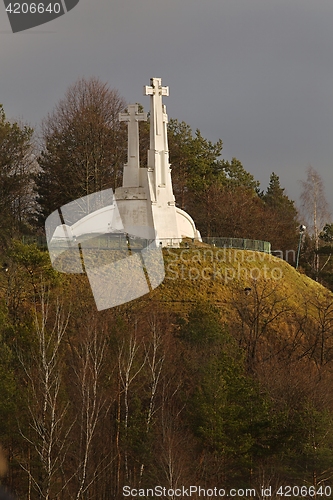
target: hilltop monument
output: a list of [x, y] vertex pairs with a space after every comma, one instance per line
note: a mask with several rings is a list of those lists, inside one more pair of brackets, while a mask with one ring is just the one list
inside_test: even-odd
[[[109, 234], [127, 234], [138, 238], [154, 241], [157, 247], [177, 247], [183, 238], [201, 239], [193, 220], [187, 213], [176, 206], [173, 192], [169, 159], [167, 132], [168, 119], [165, 106], [162, 102], [162, 97], [170, 95], [168, 87], [162, 87], [161, 78], [151, 78], [151, 86], [144, 86], [144, 95], [150, 96], [150, 143], [148, 154], [147, 167], [140, 167], [139, 148], [139, 121], [147, 121], [147, 113], [140, 113], [137, 104], [129, 105], [126, 113], [120, 113], [119, 120], [128, 124], [128, 158], [124, 170], [122, 187], [116, 189], [114, 193], [109, 189], [91, 194], [69, 203], [55, 211], [48, 217], [46, 227], [48, 243], [52, 246], [57, 242], [71, 246], [98, 235]], [[76, 266], [81, 270], [81, 264], [78, 253]], [[59, 251], [54, 248], [54, 260]]]
[[[50, 214], [45, 223], [48, 248], [53, 267], [59, 271], [67, 273], [86, 273], [93, 293], [98, 311], [122, 304], [141, 296], [156, 288], [163, 281], [165, 274], [162, 247], [179, 247], [182, 238], [201, 239], [193, 220], [186, 212], [176, 207], [173, 192], [169, 159], [167, 132], [168, 117], [161, 97], [169, 94], [168, 87], [162, 87], [161, 78], [151, 78], [151, 86], [144, 86], [144, 95], [150, 95], [150, 143], [148, 154], [147, 167], [140, 167], [139, 148], [139, 121], [147, 120], [147, 113], [140, 113], [137, 104], [128, 106], [127, 113], [119, 114], [119, 120], [128, 123], [128, 156], [123, 175], [123, 185], [113, 193], [111, 188], [87, 195], [64, 205]], [[108, 248], [109, 239], [112, 251], [102, 252]]]
[[193, 219], [184, 211], [176, 207], [172, 185], [168, 146], [167, 129], [168, 118], [165, 106], [162, 101], [162, 96], [169, 96], [169, 88], [162, 86], [161, 78], [152, 78], [150, 85], [144, 87], [144, 95], [150, 96], [150, 146], [148, 152], [147, 167], [140, 167], [139, 148], [139, 121], [147, 120], [147, 113], [139, 113], [138, 105], [130, 105], [127, 112], [119, 115], [120, 120], [128, 123], [128, 158], [127, 163], [124, 167], [123, 186], [115, 190], [115, 198], [124, 227], [130, 232], [131, 227], [151, 228], [155, 231], [157, 243], [162, 246], [178, 246], [182, 238], [200, 239], [200, 234], [197, 230]]

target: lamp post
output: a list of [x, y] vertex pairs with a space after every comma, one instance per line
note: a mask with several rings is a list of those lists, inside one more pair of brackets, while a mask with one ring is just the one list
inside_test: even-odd
[[304, 225], [300, 225], [299, 230], [299, 240], [297, 253], [296, 264], [296, 269], [298, 269], [299, 259], [301, 246], [302, 240], [303, 235], [306, 229], [306, 226]]

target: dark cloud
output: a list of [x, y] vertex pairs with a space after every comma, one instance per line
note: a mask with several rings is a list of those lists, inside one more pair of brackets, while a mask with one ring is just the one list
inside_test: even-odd
[[266, 186], [273, 170], [279, 175], [290, 196], [297, 198], [300, 190], [296, 179], [305, 178], [305, 170], [310, 163], [324, 178], [328, 198], [333, 206], [333, 171], [331, 164], [333, 157], [333, 95], [332, 91], [333, 71], [333, 3], [323, 0], [209, 0], [204, 2], [196, 0], [101, 0], [97, 2], [81, 0], [74, 10], [31, 33], [10, 34], [8, 20], [2, 15], [0, 22], [0, 51], [2, 64], [0, 82], [1, 98], [8, 116], [21, 118], [35, 125], [49, 112], [71, 84], [80, 76], [97, 76], [119, 90], [128, 101], [148, 105], [148, 99], [142, 96], [142, 88], [152, 76], [162, 77], [164, 85], [170, 85], [170, 97], [165, 99], [169, 115], [188, 122], [194, 129], [199, 128], [204, 136], [214, 141], [221, 137], [224, 143], [224, 158], [235, 156]]

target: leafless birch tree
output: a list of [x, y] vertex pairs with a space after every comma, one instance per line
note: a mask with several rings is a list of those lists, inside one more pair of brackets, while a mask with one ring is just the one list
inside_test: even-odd
[[[147, 360], [150, 392], [149, 397], [149, 403], [146, 415], [146, 433], [148, 436], [153, 417], [156, 411], [155, 402], [157, 391], [161, 376], [163, 365], [165, 358], [165, 354], [163, 350], [162, 337], [161, 331], [158, 322], [157, 316], [154, 313], [149, 319], [149, 326], [150, 336], [148, 345], [145, 344], [145, 352], [146, 354], [145, 359]], [[145, 465], [143, 462], [140, 467], [140, 483], [143, 475]]]
[[27, 384], [30, 390], [28, 409], [30, 416], [30, 427], [31, 431], [28, 435], [22, 432], [23, 436], [35, 451], [40, 463], [40, 468], [35, 469], [29, 461], [22, 461], [21, 466], [29, 474], [29, 500], [31, 496], [31, 487], [37, 490], [40, 499], [50, 500], [55, 498], [65, 486], [61, 481], [61, 471], [68, 449], [68, 437], [73, 425], [65, 426], [65, 421], [68, 409], [68, 404], [62, 401], [60, 393], [63, 374], [63, 369], [60, 353], [69, 318], [59, 303], [56, 304], [52, 322], [49, 319], [51, 308], [47, 291], [41, 286], [40, 297], [40, 306], [35, 308], [35, 326], [34, 331], [35, 337], [31, 353], [19, 353]]
[[310, 165], [307, 170], [307, 177], [306, 181], [301, 181], [302, 190], [300, 198], [301, 198], [301, 207], [304, 218], [306, 219], [308, 228], [314, 239], [314, 252], [313, 267], [317, 278], [318, 277], [319, 269], [319, 257], [318, 253], [319, 245], [319, 235], [324, 226], [329, 220], [331, 216], [330, 212], [329, 205], [326, 199], [323, 181], [318, 172]]
[[79, 430], [79, 443], [77, 457], [77, 464], [76, 469], [73, 475], [77, 483], [76, 487], [75, 500], [79, 500], [86, 497], [87, 492], [89, 489], [98, 478], [98, 474], [106, 466], [103, 462], [104, 457], [102, 455], [96, 463], [92, 464], [93, 447], [97, 426], [108, 412], [110, 405], [107, 399], [105, 392], [103, 394], [102, 381], [103, 371], [106, 360], [106, 337], [104, 332], [99, 330], [95, 324], [87, 325], [86, 331], [81, 331], [76, 345], [69, 340], [72, 354], [71, 363], [74, 374], [74, 379], [78, 417], [77, 422]]
[[[123, 423], [125, 442], [127, 441], [128, 433], [130, 410], [129, 406], [130, 398], [130, 389], [133, 383], [144, 367], [146, 363], [146, 354], [142, 359], [142, 355], [139, 356], [141, 349], [143, 352], [143, 345], [142, 340], [139, 340], [137, 334], [137, 324], [134, 324], [134, 332], [131, 332], [128, 339], [124, 339], [119, 348], [118, 364], [119, 370], [119, 375], [121, 390], [120, 395], [123, 395], [124, 411]], [[130, 475], [128, 461], [128, 456], [127, 443], [126, 443], [124, 455], [125, 475], [127, 482], [130, 478]]]

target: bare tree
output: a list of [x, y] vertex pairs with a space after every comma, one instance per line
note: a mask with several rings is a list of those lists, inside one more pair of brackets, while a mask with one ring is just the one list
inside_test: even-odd
[[[150, 391], [148, 408], [146, 414], [146, 434], [148, 435], [156, 409], [155, 401], [158, 387], [160, 381], [163, 365], [165, 358], [165, 354], [162, 341], [162, 332], [156, 314], [153, 313], [149, 319], [149, 328], [151, 337], [147, 346], [145, 343], [145, 359], [147, 360], [149, 379], [149, 385]], [[142, 478], [145, 466], [143, 462], [140, 467], [140, 483]]]
[[97, 463], [93, 464], [93, 447], [98, 425], [108, 413], [110, 405], [103, 390], [102, 378], [104, 373], [104, 366], [106, 362], [106, 348], [107, 344], [104, 332], [99, 330], [93, 322], [87, 325], [86, 331], [81, 331], [78, 342], [69, 341], [72, 353], [71, 364], [74, 374], [76, 398], [78, 414], [77, 422], [78, 428], [78, 445], [75, 459], [77, 464], [72, 476], [76, 481], [76, 492], [74, 496], [75, 500], [86, 498], [87, 493], [93, 484], [98, 480], [98, 476], [106, 466], [102, 461], [106, 459], [101, 452]]
[[307, 177], [306, 181], [301, 181], [302, 188], [301, 199], [301, 207], [303, 215], [307, 222], [308, 228], [314, 239], [314, 250], [313, 267], [318, 280], [319, 266], [319, 256], [318, 252], [319, 246], [319, 236], [321, 231], [330, 218], [331, 217], [329, 205], [326, 199], [323, 181], [318, 172], [310, 165], [307, 170]]
[[301, 357], [307, 357], [315, 362], [319, 370], [325, 365], [332, 362], [333, 358], [333, 301], [331, 292], [325, 289], [323, 289], [306, 297], [303, 306], [303, 314], [297, 318], [299, 330], [302, 334], [302, 352]]
[[[274, 355], [276, 356], [285, 349], [286, 344], [282, 343], [281, 334], [281, 325], [290, 311], [287, 298], [281, 288], [277, 283], [272, 283], [268, 280], [260, 280], [252, 279], [250, 287], [242, 288], [235, 288], [233, 295], [233, 300], [238, 316], [238, 318], [231, 328], [238, 341], [239, 345], [245, 351], [249, 371], [254, 372], [259, 363], [269, 360]], [[273, 345], [278, 341], [278, 345]]]
[[[186, 462], [186, 454], [189, 437], [179, 424], [179, 415], [172, 415], [172, 412], [167, 410], [163, 412], [163, 416], [161, 424], [162, 429], [161, 444], [161, 448], [159, 458], [160, 465], [166, 481], [169, 488], [174, 489], [179, 488], [180, 485], [185, 483], [188, 466]], [[176, 498], [175, 495], [171, 498]]]
[[50, 327], [49, 315], [51, 314], [48, 293], [42, 286], [40, 292], [40, 306], [35, 308], [35, 346], [27, 357], [24, 353], [19, 354], [26, 378], [26, 382], [31, 394], [28, 408], [30, 415], [30, 427], [31, 431], [28, 435], [21, 431], [22, 436], [33, 448], [39, 460], [40, 470], [35, 470], [29, 460], [21, 463], [22, 468], [29, 474], [29, 488], [34, 487], [38, 492], [40, 498], [49, 500], [65, 488], [65, 484], [61, 484], [61, 470], [68, 451], [68, 437], [73, 425], [65, 425], [65, 420], [68, 408], [68, 403], [62, 401], [60, 396], [63, 371], [60, 352], [63, 340], [68, 324], [69, 316], [65, 314], [59, 302], [55, 308], [53, 321]]
[[60, 206], [82, 196], [107, 188], [116, 188], [121, 182], [122, 166], [126, 157], [126, 130], [119, 122], [119, 113], [126, 107], [126, 103], [117, 90], [110, 88], [95, 77], [88, 80], [82, 78], [69, 87], [63, 100], [62, 99], [44, 122], [42, 128], [42, 151], [39, 161], [41, 168], [37, 181], [40, 205], [45, 216]]
[[[137, 321], [134, 326], [133, 332], [130, 333], [128, 339], [124, 339], [119, 347], [118, 364], [119, 371], [120, 389], [119, 395], [123, 397], [123, 404], [124, 408], [123, 415], [123, 424], [125, 445], [124, 456], [125, 477], [127, 481], [130, 479], [130, 473], [128, 459], [128, 437], [130, 413], [130, 390], [132, 385], [146, 364], [147, 358], [146, 354], [142, 356], [144, 349], [143, 343], [141, 339], [138, 339], [138, 334]], [[118, 419], [120, 424], [121, 418], [120, 401], [120, 396], [119, 398], [119, 415]], [[120, 464], [120, 448], [118, 459]]]
[[163, 479], [169, 488], [174, 489], [187, 482], [190, 468], [189, 464], [192, 464], [193, 458], [193, 449], [189, 450], [189, 446], [193, 445], [191, 438], [186, 429], [182, 425], [182, 418], [186, 405], [183, 401], [179, 405], [178, 394], [181, 388], [182, 381], [178, 380], [177, 373], [169, 373], [168, 377], [164, 377], [161, 395], [162, 399], [161, 408], [161, 413], [159, 423], [160, 437], [158, 451], [158, 462], [163, 474]]

